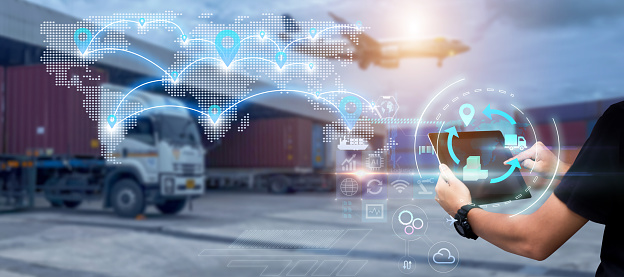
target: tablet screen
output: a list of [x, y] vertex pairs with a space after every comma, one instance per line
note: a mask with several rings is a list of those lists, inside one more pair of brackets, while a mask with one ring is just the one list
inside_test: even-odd
[[455, 162], [449, 151], [447, 143], [449, 133], [429, 133], [429, 137], [441, 163], [446, 164], [454, 173], [457, 178], [463, 181], [471, 192], [472, 200], [475, 204], [484, 204], [529, 198], [531, 195], [518, 169], [514, 169], [513, 173], [501, 181], [497, 181], [507, 174], [511, 167], [503, 162], [513, 156], [510, 150], [505, 148], [504, 137], [500, 131], [476, 131], [474, 132], [458, 132], [459, 137], [452, 137], [452, 150], [460, 163]]

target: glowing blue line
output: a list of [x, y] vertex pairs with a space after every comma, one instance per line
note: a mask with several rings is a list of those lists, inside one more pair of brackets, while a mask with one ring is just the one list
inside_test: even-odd
[[279, 45], [273, 40], [267, 36], [266, 39], [270, 40], [274, 45], [275, 43], [275, 46], [279, 49], [277, 50], [282, 51]]
[[[105, 29], [112, 25], [122, 22], [130, 22], [138, 24], [140, 24], [140, 22], [136, 21], [123, 19], [123, 20], [116, 21], [109, 24], [105, 26], [98, 31], [95, 36], [93, 36], [85, 50], [88, 50], [93, 40]], [[174, 22], [167, 20], [154, 20], [146, 22], [145, 21], [144, 25], [154, 22], [159, 22], [161, 21], [170, 23], [174, 25], [181, 31], [182, 35], [185, 35], [184, 31]]]
[[274, 62], [270, 60], [264, 58], [256, 57], [245, 57], [247, 58], [243, 58], [232, 61], [232, 63], [236, 63], [236, 62], [248, 59], [257, 59], [262, 60], [275, 64], [277, 66], [278, 66], [277, 63]]
[[[219, 114], [219, 118], [223, 114], [232, 108], [245, 101], [254, 97], [269, 93], [276, 92], [297, 92], [310, 95], [314, 95], [315, 94], [303, 91], [293, 90], [270, 90], [272, 91], [267, 91], [255, 94], [247, 97], [238, 101], [229, 107], [224, 110]], [[140, 113], [151, 109], [160, 108], [170, 107], [175, 108], [181, 108], [194, 111], [207, 116], [212, 119], [210, 115], [198, 110], [184, 106], [172, 105], [162, 105], [160, 106], [156, 106], [143, 109], [132, 114], [122, 119], [117, 123], [120, 123], [131, 117]], [[340, 114], [342, 118], [346, 120], [344, 115], [337, 106], [330, 101], [326, 99], [321, 97], [316, 97], [323, 100], [333, 106]], [[217, 124], [214, 121], [213, 124]]]
[[[372, 107], [371, 103], [364, 97], [356, 93], [347, 91], [327, 91], [329, 92], [324, 92], [319, 94], [319, 96], [324, 94], [333, 93], [345, 93], [354, 95], [358, 97], [359, 98], [363, 99], [368, 105]], [[379, 115], [380, 117], [382, 116], [380, 115]]]
[[239, 45], [244, 41], [250, 38], [255, 37], [260, 37], [256, 35], [253, 35], [251, 36], [246, 37], [241, 40], [240, 41], [238, 44]]
[[306, 39], [310, 39], [310, 37], [303, 37], [305, 38], [301, 38], [293, 41], [288, 44], [284, 49], [284, 51], [291, 45], [296, 42], [302, 40]]
[[161, 19], [157, 19], [159, 20], [154, 20], [147, 22], [144, 23], [144, 25], [146, 25], [153, 22], [165, 22], [170, 23], [174, 25], [181, 31], [182, 35], [186, 35], [185, 34], [181, 27], [174, 22], [167, 20]]
[[285, 51], [289, 46], [298, 41], [306, 39], [314, 39], [322, 33], [326, 31], [327, 30], [335, 28], [350, 28], [358, 30], [360, 30], [361, 29], [356, 27], [345, 25], [337, 25], [339, 26], [335, 26], [329, 27], [319, 32], [315, 35], [315, 37], [308, 36], [295, 40], [291, 42], [285, 47], [283, 51]]
[[210, 43], [214, 45], [215, 45], [215, 43], [211, 41], [206, 39], [197, 38], [195, 39], [188, 39], [188, 41], [202, 41]]
[[169, 78], [173, 80], [173, 79], [169, 73], [168, 73], [162, 68], [160, 66], [149, 59], [139, 54], [124, 49], [112, 48], [101, 48], [103, 49], [98, 49], [90, 51], [86, 51], [84, 54], [85, 56], [91, 53], [96, 52], [108, 50], [120, 51], [129, 53], [135, 55], [144, 59], [152, 64], [157, 67], [167, 75], [169, 76]]
[[[425, 113], [433, 101], [443, 92], [450, 87], [460, 82], [466, 80], [463, 78], [461, 79], [456, 81], [452, 83], [444, 88], [434, 96], [426, 106], [421, 115], [418, 121], [415, 131], [415, 138], [418, 138], [417, 137], [419, 126], [423, 118]], [[422, 178], [422, 175], [419, 169], [416, 152], [414, 156], [415, 158], [415, 162], [417, 170], [418, 173], [420, 178]], [[414, 140], [414, 152], [415, 150], [417, 145], [416, 144], [416, 140]]]
[[509, 217], [513, 217], [522, 213], [529, 209], [539, 201], [549, 189], [553, 182], [556, 176], [560, 164], [560, 160], [561, 146], [559, 133], [557, 125], [554, 118], [551, 118], [555, 127], [557, 138], [558, 147], [557, 156], [557, 162], [555, 170], [551, 179], [547, 187], [546, 188], [538, 198], [530, 205], [523, 210], [515, 214], [509, 216]]
[[161, 80], [155, 80], [144, 83], [134, 88], [125, 95], [122, 99], [117, 106], [114, 113], [115, 116], [118, 110], [118, 109], [123, 102], [126, 98], [129, 95], [134, 91], [140, 87], [144, 86], [144, 85], [157, 82], [162, 82], [162, 78]]
[[[198, 110], [184, 106], [172, 105], [163, 105], [159, 106], [155, 106], [144, 109], [143, 109], [128, 116], [124, 118], [117, 123], [115, 125], [122, 122], [131, 117], [142, 112], [152, 109], [159, 108], [164, 108], [168, 107], [175, 108], [181, 108], [194, 111], [207, 116], [210, 118], [210, 115]], [[213, 124], [215, 123], [214, 121]]]
[[317, 36], [326, 31], [327, 30], [337, 28], [349, 28], [359, 30], [361, 29], [359, 28], [347, 25], [338, 25], [336, 26], [329, 27], [317, 33], [316, 36]]
[[287, 67], [293, 65], [302, 65], [306, 66], [308, 64], [304, 63], [292, 63], [284, 65], [284, 67]]
[[86, 49], [84, 50], [88, 50], [88, 49], [95, 38], [105, 29], [112, 25], [122, 22], [131, 22], [135, 23], [140, 24], [140, 23], [136, 21], [127, 20], [123, 19], [125, 20], [121, 20], [113, 22], [100, 29], [92, 38], [89, 42], [89, 43]]
[[198, 62], [203, 60], [210, 59], [218, 61], [223, 61], [221, 60], [216, 58], [210, 57], [206, 57], [194, 61], [188, 65], [179, 73], [178, 78], [179, 79], [183, 72], [187, 69], [192, 65]]
[[240, 100], [224, 110], [222, 113], [223, 114], [224, 113], [233, 107], [251, 98], [261, 95], [274, 92], [298, 92], [306, 94], [314, 95], [314, 94], [303, 91], [293, 90], [288, 90], [281, 89], [277, 90], [272, 90], [259, 93], [249, 96]]
[[275, 92], [296, 92], [315, 96], [316, 98], [319, 98], [331, 104], [341, 115], [346, 121], [346, 118], [340, 109], [334, 104], [330, 101], [324, 98], [320, 97], [316, 97], [317, 96], [315, 94], [303, 91], [295, 90], [285, 90], [281, 89], [279, 90], [275, 90], [267, 91], [259, 93], [252, 95], [240, 100], [224, 110], [221, 114], [223, 114], [230, 109], [247, 100], [254, 97], [265, 94]]

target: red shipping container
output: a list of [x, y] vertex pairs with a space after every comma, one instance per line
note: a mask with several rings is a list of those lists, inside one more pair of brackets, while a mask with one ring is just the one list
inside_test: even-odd
[[210, 167], [238, 167], [261, 168], [290, 168], [299, 167], [308, 168], [312, 166], [312, 129], [313, 123], [310, 119], [298, 118], [278, 118], [274, 119], [268, 119], [252, 120], [244, 132], [238, 132], [234, 129], [227, 133], [220, 146], [208, 153], [206, 164]]
[[[55, 155], [99, 155], [99, 148], [97, 128], [98, 124], [89, 117], [83, 105], [85, 95], [77, 91], [75, 87], [70, 88], [56, 85], [54, 77], [46, 71], [45, 65], [35, 65], [6, 68], [5, 111], [5, 153], [14, 154], [27, 154], [40, 149], [46, 150], [51, 149]], [[78, 75], [84, 86], [98, 86], [109, 79], [105, 72], [95, 69], [90, 73], [86, 73], [82, 67], [70, 70], [68, 78]], [[90, 80], [83, 75], [95, 76], [100, 75], [100, 80]]]
[[563, 145], [570, 146], [582, 146], [585, 142], [588, 137], [587, 130], [587, 124], [588, 124], [586, 120], [579, 120], [581, 121], [576, 121], [562, 122], [560, 126], [560, 135]]

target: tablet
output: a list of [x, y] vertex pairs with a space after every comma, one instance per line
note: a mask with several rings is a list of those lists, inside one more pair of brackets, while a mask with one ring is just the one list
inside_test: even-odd
[[[454, 173], [456, 177], [464, 182], [470, 191], [473, 203], [478, 204], [485, 204], [530, 198], [531, 195], [523, 178], [518, 169], [502, 181], [495, 182], [508, 172], [511, 166], [503, 163], [513, 156], [510, 150], [505, 147], [503, 134], [499, 131], [475, 131], [473, 132], [458, 132], [459, 137], [452, 137], [452, 150], [460, 163], [455, 162], [449, 151], [447, 143], [449, 133], [429, 133], [428, 136], [440, 162], [446, 164]], [[492, 184], [492, 179], [496, 180]]]

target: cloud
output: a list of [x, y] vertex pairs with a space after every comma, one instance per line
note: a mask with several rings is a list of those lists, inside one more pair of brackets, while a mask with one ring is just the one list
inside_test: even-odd
[[[437, 264], [443, 264], [443, 265], [455, 263], [456, 259], [455, 257], [451, 255], [450, 251], [446, 248], [441, 248], [438, 252], [433, 255], [433, 262]], [[445, 252], [449, 255], [446, 256], [441, 252]], [[435, 258], [438, 257], [439, 255], [439, 258]]]

